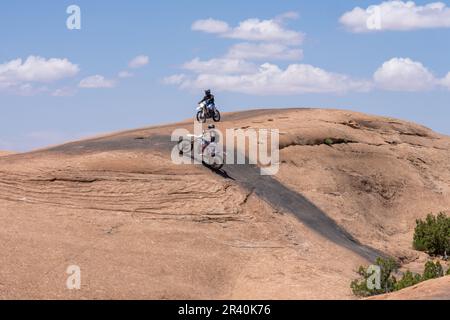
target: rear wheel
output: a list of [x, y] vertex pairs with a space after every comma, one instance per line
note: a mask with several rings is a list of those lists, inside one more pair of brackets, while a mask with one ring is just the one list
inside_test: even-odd
[[180, 154], [187, 154], [191, 152], [193, 148], [192, 143], [190, 140], [181, 140], [178, 144], [177, 146]]
[[213, 117], [214, 122], [220, 122], [221, 118], [221, 115], [219, 111], [217, 110], [215, 110]]
[[204, 111], [202, 110], [198, 112], [197, 115], [197, 121], [201, 123], [205, 123], [206, 121], [206, 115]]

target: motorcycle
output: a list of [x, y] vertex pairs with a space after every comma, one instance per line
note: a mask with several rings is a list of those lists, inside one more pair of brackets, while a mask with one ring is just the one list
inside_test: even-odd
[[198, 105], [197, 110], [197, 121], [201, 123], [205, 123], [207, 120], [212, 118], [214, 122], [220, 122], [221, 118], [221, 115], [218, 109], [215, 107], [211, 109], [207, 107], [206, 102], [203, 102]]
[[[211, 136], [210, 141], [205, 138], [205, 132], [199, 136], [188, 134], [186, 138], [181, 138], [177, 145], [180, 155], [185, 155], [190, 154], [193, 150], [197, 150], [201, 152], [201, 153], [197, 155], [192, 155], [195, 157], [200, 156], [203, 164], [208, 166], [215, 170], [220, 170], [224, 166], [224, 162], [223, 153], [218, 146], [216, 142], [214, 137]], [[195, 144], [197, 144], [199, 148], [194, 148]]]

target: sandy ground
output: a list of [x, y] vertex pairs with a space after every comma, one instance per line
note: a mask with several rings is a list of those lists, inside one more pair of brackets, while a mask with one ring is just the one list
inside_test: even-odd
[[[450, 139], [421, 126], [403, 121], [338, 110], [295, 109], [291, 110], [260, 110], [225, 115], [219, 128], [267, 128], [281, 130], [281, 171], [274, 177], [259, 177], [251, 166], [226, 166], [220, 175], [200, 165], [174, 165], [168, 155], [173, 145], [168, 138], [175, 128], [193, 128], [190, 122], [129, 131], [24, 154], [7, 155], [0, 158], [0, 298], [39, 299], [227, 299], [353, 299], [349, 286], [359, 265], [368, 263], [378, 255], [391, 255], [408, 264], [424, 261], [426, 257], [410, 249], [415, 219], [430, 213], [449, 210], [450, 162]], [[66, 268], [76, 264], [82, 269], [82, 290], [68, 290]], [[330, 137], [337, 143], [330, 147], [322, 142]]]
[[446, 276], [446, 277], [428, 281], [394, 293], [379, 296], [370, 298], [369, 300], [450, 300], [450, 276]]

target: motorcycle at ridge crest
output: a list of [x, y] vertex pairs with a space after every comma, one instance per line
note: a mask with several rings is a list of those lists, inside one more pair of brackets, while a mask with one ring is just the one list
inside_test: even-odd
[[211, 109], [207, 106], [206, 102], [203, 102], [198, 105], [197, 110], [197, 115], [196, 117], [198, 122], [203, 123], [205, 123], [207, 120], [212, 118], [214, 122], [220, 122], [221, 118], [221, 115], [219, 111], [215, 106]]

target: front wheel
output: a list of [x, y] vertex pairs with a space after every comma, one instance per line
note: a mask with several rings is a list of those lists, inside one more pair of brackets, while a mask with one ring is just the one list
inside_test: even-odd
[[215, 170], [219, 170], [224, 166], [224, 162], [223, 158], [219, 155], [216, 155], [213, 159], [212, 163], [209, 165]]
[[213, 117], [214, 122], [220, 122], [221, 118], [221, 115], [219, 111], [217, 110], [215, 110]]
[[206, 115], [204, 111], [202, 109], [200, 112], [199, 110], [196, 117], [198, 122], [203, 123], [207, 122], [206, 121]]

